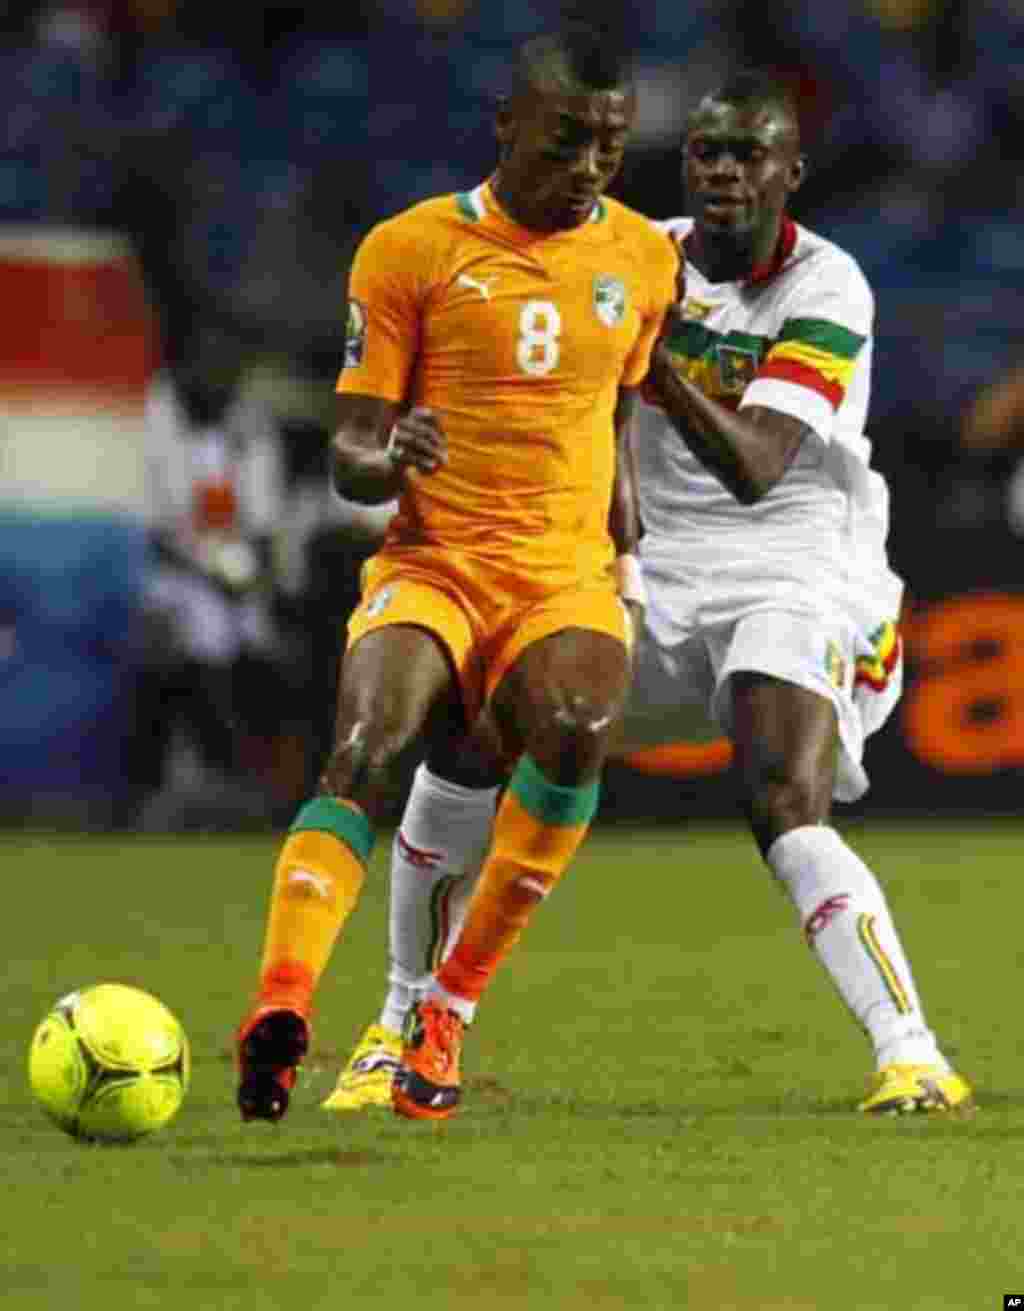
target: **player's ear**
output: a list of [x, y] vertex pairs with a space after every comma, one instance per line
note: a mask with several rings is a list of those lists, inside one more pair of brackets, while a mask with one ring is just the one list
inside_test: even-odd
[[803, 183], [807, 170], [807, 157], [801, 153], [795, 157], [790, 166], [788, 182], [788, 188], [791, 193], [796, 191]]

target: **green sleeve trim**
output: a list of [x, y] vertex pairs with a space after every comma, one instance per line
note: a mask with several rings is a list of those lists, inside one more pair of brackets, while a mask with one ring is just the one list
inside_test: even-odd
[[713, 357], [718, 349], [740, 350], [755, 356], [760, 362], [774, 343], [768, 337], [733, 330], [724, 335], [693, 320], [676, 320], [671, 327], [667, 340], [668, 349], [673, 353], [694, 360]]
[[699, 359], [720, 340], [720, 335], [695, 322], [675, 320], [671, 325], [666, 344], [672, 353], [691, 359]]
[[465, 192], [456, 194], [456, 206], [461, 216], [471, 222], [476, 222], [480, 219], [473, 205], [470, 193]]
[[589, 823], [596, 811], [600, 792], [599, 780], [581, 787], [565, 787], [551, 783], [529, 756], [523, 755], [510, 780], [509, 788], [526, 811], [543, 824], [561, 827], [577, 827]]
[[829, 320], [806, 318], [786, 320], [779, 341], [795, 341], [819, 349], [848, 360], [855, 359], [866, 341], [865, 337]]
[[301, 808], [289, 829], [290, 833], [305, 831], [321, 831], [330, 833], [348, 846], [363, 864], [367, 863], [372, 852], [376, 836], [375, 829], [365, 814], [328, 796], [318, 796], [309, 801]]
[[718, 344], [722, 346], [729, 347], [748, 352], [760, 359], [766, 354], [773, 342], [764, 336], [732, 330], [724, 336]]

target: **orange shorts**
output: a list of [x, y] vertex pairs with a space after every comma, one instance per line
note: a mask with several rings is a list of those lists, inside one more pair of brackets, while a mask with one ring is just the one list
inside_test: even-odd
[[362, 578], [362, 600], [349, 619], [347, 644], [349, 648], [368, 632], [396, 624], [415, 625], [432, 633], [446, 649], [458, 678], [468, 719], [472, 721], [521, 653], [535, 641], [572, 626], [609, 634], [630, 648], [633, 633], [629, 613], [617, 594], [611, 570], [571, 588], [544, 589], [543, 581], [483, 563], [478, 559], [436, 547], [410, 547], [382, 551], [366, 562]]

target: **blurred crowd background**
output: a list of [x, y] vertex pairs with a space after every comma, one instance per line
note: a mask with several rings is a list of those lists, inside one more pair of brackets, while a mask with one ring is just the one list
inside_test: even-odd
[[[328, 740], [337, 643], [375, 524], [346, 514], [326, 490], [324, 452], [340, 355], [345, 271], [357, 240], [372, 222], [426, 195], [472, 187], [493, 167], [492, 111], [516, 44], [559, 20], [555, 0], [347, 0], [342, 4], [228, 7], [183, 0], [60, 0], [5, 5], [0, 22], [0, 368], [0, 819], [167, 828], [215, 822], [280, 823], [312, 784]], [[980, 588], [1013, 588], [1022, 577], [1024, 520], [1021, 281], [1024, 264], [1024, 4], [1019, 0], [800, 0], [768, 8], [757, 0], [633, 0], [626, 28], [637, 53], [641, 111], [634, 145], [616, 193], [654, 218], [686, 212], [679, 184], [679, 142], [687, 106], [736, 65], [774, 69], [797, 95], [811, 167], [794, 215], [852, 251], [874, 285], [879, 306], [871, 436], [894, 499], [893, 555], [915, 603]]]

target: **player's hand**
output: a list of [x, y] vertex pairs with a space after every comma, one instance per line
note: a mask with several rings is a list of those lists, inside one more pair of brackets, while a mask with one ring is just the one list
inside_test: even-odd
[[624, 552], [616, 557], [613, 568], [617, 593], [629, 620], [630, 628], [629, 648], [631, 653], [635, 650], [637, 638], [642, 628], [647, 600], [647, 590], [644, 580], [640, 563], [634, 552]]
[[626, 598], [623, 598], [623, 603], [632, 623], [634, 638], [640, 631], [644, 623], [645, 611], [645, 606], [638, 601]]
[[415, 407], [393, 425], [386, 450], [395, 468], [400, 470], [411, 468], [425, 474], [431, 474], [446, 463], [448, 458], [446, 437], [434, 412], [426, 407]]

